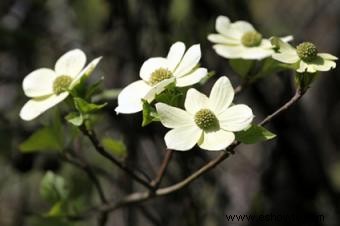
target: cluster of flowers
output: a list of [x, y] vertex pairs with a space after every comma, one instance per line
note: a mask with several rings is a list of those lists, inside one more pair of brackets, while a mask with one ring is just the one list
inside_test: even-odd
[[[200, 44], [192, 45], [187, 51], [184, 43], [176, 42], [171, 47], [166, 57], [156, 57], [146, 60], [141, 67], [139, 74], [141, 79], [132, 83], [123, 89], [118, 97], [118, 105], [115, 110], [118, 113], [130, 114], [143, 111], [143, 102], [154, 104], [162, 124], [166, 127], [171, 129], [165, 136], [165, 143], [169, 149], [184, 151], [192, 149], [196, 144], [202, 149], [214, 151], [226, 149], [235, 139], [234, 132], [240, 131], [249, 127], [254, 117], [251, 108], [243, 104], [232, 105], [234, 90], [227, 76], [220, 77], [213, 86], [209, 97], [191, 87], [187, 92], [184, 103], [184, 110], [178, 107], [155, 101], [156, 97], [163, 92], [171, 85], [178, 87], [189, 87], [199, 82], [208, 75], [208, 69], [198, 66], [201, 56]], [[213, 47], [218, 55], [230, 59], [261, 60], [269, 57], [293, 67], [299, 73], [315, 73], [319, 71], [327, 71], [336, 66], [336, 57], [325, 53], [319, 53], [315, 45], [309, 42], [301, 43], [295, 48], [286, 42], [293, 40], [291, 36], [280, 38], [274, 40], [266, 39], [246, 21], [237, 21], [232, 24], [226, 16], [219, 16], [216, 21], [217, 34], [210, 34], [207, 39], [216, 44]], [[85, 74], [89, 74], [96, 66], [101, 58], [97, 58], [84, 68], [87, 56], [79, 49], [67, 52], [57, 62], [54, 70], [44, 68], [36, 70], [26, 76], [23, 82], [23, 89], [26, 95], [31, 98], [23, 107], [20, 113], [21, 118], [25, 120], [32, 120], [47, 110], [65, 99], [73, 88]]]

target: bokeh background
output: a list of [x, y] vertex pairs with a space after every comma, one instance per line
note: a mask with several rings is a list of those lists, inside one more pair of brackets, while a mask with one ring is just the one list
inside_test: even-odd
[[[100, 55], [104, 57], [91, 78], [94, 82], [104, 75], [103, 87], [114, 92], [139, 78], [139, 69], [144, 60], [153, 56], [165, 56], [171, 43], [181, 40], [189, 46], [200, 42], [202, 50], [202, 65], [216, 72], [216, 76], [203, 88], [208, 91], [216, 78], [222, 75], [228, 75], [236, 87], [240, 79], [231, 71], [227, 60], [216, 55], [206, 38], [207, 34], [215, 32], [214, 25], [217, 15], [226, 15], [233, 21], [242, 19], [250, 22], [267, 37], [294, 34], [296, 45], [303, 40], [314, 42], [323, 51], [340, 57], [340, 0], [163, 0], [0, 0], [0, 226], [96, 225], [95, 216], [83, 221], [73, 221], [66, 223], [53, 223], [42, 220], [37, 213], [47, 212], [50, 206], [38, 195], [40, 181], [46, 170], [52, 170], [73, 182], [80, 205], [87, 207], [100, 203], [93, 187], [83, 172], [62, 160], [58, 153], [47, 150], [39, 153], [20, 153], [18, 146], [37, 129], [48, 122], [52, 111], [32, 122], [24, 122], [19, 119], [18, 112], [27, 99], [23, 94], [21, 83], [25, 75], [38, 67], [53, 67], [55, 60], [66, 51], [75, 48], [82, 48], [91, 60]], [[279, 136], [275, 140], [255, 145], [243, 145], [237, 148], [236, 154], [186, 188], [174, 194], [111, 212], [107, 225], [137, 226], [150, 225], [212, 226], [223, 225], [287, 225], [286, 222], [228, 222], [225, 214], [323, 214], [324, 221], [301, 222], [297, 225], [340, 225], [340, 97], [340, 83], [339, 68], [322, 74], [301, 101], [267, 126]], [[131, 166], [144, 171], [153, 178], [165, 152], [163, 137], [166, 131], [157, 122], [141, 129], [141, 114], [115, 116], [116, 100], [107, 95], [109, 105], [98, 118], [96, 129], [101, 137], [113, 137], [124, 142], [128, 151], [119, 157]], [[236, 102], [243, 102], [253, 107], [258, 122], [290, 98], [295, 91], [291, 73], [279, 73], [263, 79], [237, 97]], [[93, 151], [85, 138], [79, 137], [69, 147], [80, 146], [80, 155], [96, 166], [107, 195], [111, 200], [117, 200], [132, 191], [143, 190], [117, 168]], [[185, 153], [175, 153], [162, 186], [178, 182], [217, 154], [195, 149]]]

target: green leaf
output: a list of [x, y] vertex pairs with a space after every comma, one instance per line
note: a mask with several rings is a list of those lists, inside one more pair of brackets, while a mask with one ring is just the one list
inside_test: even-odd
[[93, 96], [93, 101], [98, 102], [96, 101], [107, 100], [113, 100], [117, 99], [119, 94], [121, 91], [121, 89], [111, 89], [109, 90], [105, 90], [98, 94]]
[[40, 185], [40, 193], [43, 198], [49, 202], [54, 204], [58, 202], [63, 201], [67, 199], [70, 192], [69, 186], [66, 183], [66, 182], [63, 177], [59, 176], [55, 174], [51, 171], [48, 171], [43, 178]]
[[261, 126], [255, 125], [251, 125], [248, 129], [238, 132], [235, 133], [236, 137], [236, 140], [246, 144], [253, 144], [262, 141], [264, 141], [272, 139], [276, 137], [277, 136], [265, 128]]
[[154, 121], [159, 121], [158, 113], [157, 112], [155, 108], [150, 105], [147, 101], [143, 100], [143, 120], [142, 125], [143, 127], [149, 124]]
[[280, 49], [280, 45], [282, 41], [281, 39], [275, 36], [274, 36], [270, 38], [270, 41], [272, 45], [273, 45], [275, 50], [279, 50]]
[[62, 216], [66, 214], [67, 214], [68, 210], [68, 206], [66, 202], [64, 201], [59, 201], [53, 204], [53, 205], [47, 214], [48, 217], [55, 217]]
[[87, 81], [88, 75], [87, 77], [85, 73], [84, 77], [83, 75], [80, 80], [76, 86], [71, 90], [69, 90], [69, 91], [73, 98], [74, 97], [78, 97], [88, 100], [94, 95], [100, 92], [100, 86], [103, 80], [103, 77], [93, 84], [89, 85], [88, 86]]
[[75, 97], [74, 100], [75, 107], [76, 107], [78, 111], [85, 114], [90, 113], [97, 111], [101, 109], [105, 106], [106, 106], [106, 103], [99, 105], [91, 103], [88, 102], [81, 98], [77, 97]]
[[127, 156], [127, 149], [125, 145], [122, 141], [113, 139], [108, 137], [101, 139], [101, 142], [104, 148], [110, 151], [115, 155], [123, 158]]
[[281, 71], [285, 69], [286, 68], [281, 65], [283, 64], [271, 58], [268, 58], [264, 60], [262, 65], [257, 74], [252, 78], [251, 77], [252, 81], [253, 82], [259, 79], [273, 74], [277, 72]]
[[41, 151], [57, 151], [62, 149], [63, 148], [63, 144], [61, 143], [60, 139], [58, 139], [59, 134], [56, 134], [55, 130], [53, 128], [49, 127], [45, 127], [40, 129], [35, 132], [26, 140], [22, 143], [21, 143], [19, 147], [20, 151], [24, 152], [25, 153]]
[[56, 137], [54, 138], [57, 139], [59, 144], [64, 144], [64, 134], [62, 122], [62, 119], [59, 108], [54, 108], [54, 117], [52, 118], [51, 125], [51, 130], [52, 128]]
[[297, 84], [303, 92], [307, 91], [307, 90], [310, 86], [315, 80], [318, 77], [319, 73], [311, 73], [305, 72], [303, 73], [296, 73], [295, 78], [295, 80]]
[[254, 61], [250, 60], [238, 59], [231, 59], [230, 58], [229, 63], [232, 69], [242, 77], [246, 77], [249, 72], [252, 68], [254, 64]]
[[170, 83], [172, 84], [168, 85], [164, 91], [157, 95], [156, 94], [155, 100], [156, 102], [160, 102], [173, 106], [177, 107], [183, 104], [184, 104], [184, 97], [185, 97], [184, 93], [186, 93], [187, 88], [180, 88], [175, 86], [175, 83]]
[[66, 116], [65, 117], [66, 120], [70, 123], [77, 127], [83, 124], [84, 120], [83, 115], [77, 112], [72, 112], [70, 113]]
[[86, 94], [84, 99], [89, 99], [94, 95], [100, 93], [100, 85], [101, 85], [103, 80], [104, 80], [103, 76], [100, 80], [93, 84], [89, 86], [87, 90], [86, 89]]
[[277, 61], [271, 58], [267, 58], [264, 62], [261, 68], [259, 73], [265, 74], [269, 74], [273, 72], [278, 70], [280, 68], [279, 65], [280, 63]]
[[202, 85], [203, 85], [212, 77], [216, 75], [216, 72], [214, 71], [209, 71], [207, 75], [208, 76], [206, 76], [200, 80], [199, 84]]

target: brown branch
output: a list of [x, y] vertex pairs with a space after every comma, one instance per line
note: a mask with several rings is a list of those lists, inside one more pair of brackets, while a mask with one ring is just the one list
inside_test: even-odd
[[[83, 170], [87, 175], [94, 185], [96, 189], [101, 201], [104, 205], [108, 203], [107, 198], [106, 200], [105, 194], [99, 181], [91, 166], [84, 160], [80, 158], [76, 159], [74, 158], [69, 154], [65, 152], [62, 156], [66, 161], [70, 163]], [[98, 220], [98, 225], [101, 226], [105, 226], [108, 218], [109, 211], [102, 211], [100, 216]]]
[[[157, 189], [156, 191], [137, 192], [129, 195], [117, 202], [92, 208], [87, 211], [86, 213], [81, 216], [70, 217], [76, 219], [80, 219], [88, 216], [94, 213], [99, 212], [113, 211], [119, 208], [129, 205], [146, 201], [152, 198], [167, 195], [182, 189], [187, 186], [202, 175], [214, 168], [232, 154], [234, 154], [234, 150], [241, 142], [235, 141], [232, 145], [214, 159], [210, 161], [204, 165], [199, 169], [181, 181], [173, 185], [166, 187]], [[295, 94], [292, 98], [276, 111], [268, 116], [258, 124], [260, 125], [264, 125], [271, 121], [298, 101], [302, 97], [305, 92], [303, 92], [299, 89], [297, 89]]]
[[154, 190], [158, 189], [158, 188], [165, 173], [168, 165], [171, 159], [173, 154], [173, 150], [167, 149], [166, 148], [166, 153], [160, 168], [156, 177], [150, 184], [152, 186]]
[[287, 102], [277, 110], [273, 113], [272, 114], [267, 116], [264, 120], [259, 123], [261, 126], [267, 123], [277, 116], [279, 114], [285, 111], [292, 105], [295, 103], [304, 95], [305, 91], [303, 91], [299, 88], [298, 88], [295, 93], [293, 97]]
[[99, 180], [96, 176], [93, 170], [90, 165], [89, 165], [83, 161], [77, 160], [70, 156], [69, 154], [65, 153], [62, 156], [66, 161], [76, 166], [84, 171], [92, 182], [97, 190], [98, 194], [100, 198], [103, 203], [107, 203], [107, 200], [104, 193], [101, 185], [100, 184]]
[[97, 152], [109, 160], [130, 176], [136, 181], [149, 189], [152, 189], [152, 186], [146, 181], [139, 176], [132, 170], [118, 160], [103, 148], [98, 139], [94, 131], [88, 129], [84, 126], [80, 126], [79, 128], [84, 135], [88, 137]]
[[243, 85], [239, 85], [234, 89], [234, 93], [237, 94], [238, 94], [243, 91], [244, 87]]
[[130, 194], [121, 200], [115, 203], [111, 203], [107, 205], [104, 205], [92, 208], [85, 213], [80, 216], [70, 216], [69, 219], [77, 220], [85, 218], [92, 214], [98, 212], [109, 211], [113, 211], [119, 208], [129, 205], [146, 201], [152, 198], [167, 195], [183, 188], [208, 171], [216, 166], [225, 159], [229, 157], [235, 147], [239, 145], [239, 142], [235, 142], [230, 146], [229, 146], [227, 150], [222, 153], [217, 157], [209, 162], [198, 170], [180, 182], [170, 186], [163, 188], [158, 189], [155, 191], [138, 192]]

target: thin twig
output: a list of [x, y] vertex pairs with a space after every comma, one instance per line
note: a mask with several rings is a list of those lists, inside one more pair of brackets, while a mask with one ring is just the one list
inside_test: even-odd
[[100, 184], [99, 180], [96, 176], [90, 165], [89, 165], [83, 161], [77, 160], [70, 156], [69, 154], [65, 153], [64, 152], [63, 157], [67, 162], [68, 162], [76, 166], [81, 169], [86, 173], [89, 178], [93, 183], [98, 192], [98, 194], [100, 198], [103, 203], [107, 203], [107, 200], [104, 193], [101, 185]]
[[281, 107], [273, 113], [272, 114], [267, 116], [264, 120], [259, 123], [259, 125], [263, 125], [270, 121], [279, 114], [285, 111], [292, 105], [296, 102], [303, 96], [305, 92], [298, 88], [295, 93], [293, 97]]
[[156, 177], [151, 183], [150, 183], [152, 187], [153, 185], [154, 190], [157, 190], [166, 171], [168, 165], [171, 159], [173, 154], [173, 150], [167, 149], [166, 148], [166, 153], [160, 168]]
[[103, 205], [89, 209], [87, 212], [77, 216], [70, 216], [69, 219], [77, 220], [85, 218], [92, 214], [98, 212], [109, 211], [113, 211], [119, 208], [129, 205], [143, 202], [155, 197], [158, 197], [170, 194], [183, 188], [188, 185], [203, 174], [216, 166], [225, 159], [229, 157], [231, 153], [230, 150], [232, 150], [239, 145], [239, 142], [235, 142], [230, 146], [229, 146], [227, 150], [222, 153], [217, 157], [209, 162], [189, 176], [180, 182], [170, 186], [163, 188], [158, 189], [154, 192], [150, 191], [133, 193], [127, 196], [121, 200], [117, 202], [108, 204], [109, 205]]
[[234, 90], [235, 94], [236, 94], [240, 93], [243, 89], [243, 86], [242, 85], [238, 85]]
[[[96, 189], [101, 201], [104, 205], [108, 203], [107, 198], [106, 200], [105, 194], [99, 180], [94, 172], [94, 171], [90, 165], [84, 160], [80, 158], [76, 159], [67, 153], [64, 153], [62, 157], [68, 162], [74, 165], [83, 170], [87, 175], [94, 185]], [[102, 211], [100, 216], [98, 220], [98, 225], [101, 226], [105, 226], [108, 218], [109, 211]]]
[[245, 81], [241, 83], [243, 84], [238, 85], [234, 90], [235, 95], [240, 93], [246, 89], [252, 82], [248, 80]]
[[142, 185], [148, 188], [148, 189], [152, 189], [152, 186], [146, 181], [139, 176], [132, 170], [118, 160], [103, 148], [99, 142], [96, 135], [93, 130], [90, 130], [85, 127], [85, 126], [81, 126], [79, 127], [83, 134], [89, 138], [96, 151], [109, 160], [129, 175], [136, 181]]

